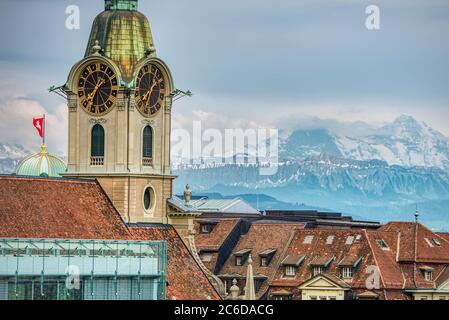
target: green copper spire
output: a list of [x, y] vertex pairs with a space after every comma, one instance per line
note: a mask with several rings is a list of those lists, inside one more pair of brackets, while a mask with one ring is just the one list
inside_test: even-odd
[[138, 0], [105, 0], [105, 10], [123, 10], [136, 11], [138, 7]]
[[149, 49], [154, 48], [153, 38], [151, 32], [150, 25], [147, 18], [137, 10], [137, 0], [105, 0], [105, 10], [97, 16], [93, 23], [89, 41], [86, 50], [85, 57], [89, 56], [95, 52], [95, 48], [101, 47], [103, 55], [113, 60], [119, 67], [121, 71], [123, 80], [127, 83], [132, 83], [134, 68], [139, 60], [145, 57]]

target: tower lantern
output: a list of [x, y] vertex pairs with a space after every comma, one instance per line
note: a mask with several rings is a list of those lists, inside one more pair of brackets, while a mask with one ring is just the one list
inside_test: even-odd
[[105, 0], [105, 10], [137, 10], [138, 8], [138, 0]]

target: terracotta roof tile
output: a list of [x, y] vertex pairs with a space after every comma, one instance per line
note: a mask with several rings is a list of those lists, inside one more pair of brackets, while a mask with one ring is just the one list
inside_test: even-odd
[[128, 227], [121, 218], [120, 214], [116, 211], [111, 202], [97, 182], [76, 180], [6, 177], [0, 177], [0, 237], [9, 238], [92, 239], [119, 240], [167, 240], [167, 298], [191, 300], [211, 298], [219, 300], [219, 296], [197, 264], [173, 227], [169, 225], [149, 225]]
[[196, 233], [195, 238], [195, 242], [197, 250], [202, 251], [209, 250], [213, 251], [216, 250], [218, 251], [225, 241], [231, 232], [237, 225], [240, 219], [223, 219], [217, 222], [213, 228], [212, 232], [208, 233], [201, 233], [201, 224], [206, 222], [205, 220], [197, 219], [195, 222], [195, 229]]
[[400, 232], [399, 252], [398, 255], [399, 261], [433, 262], [436, 263], [449, 263], [449, 242], [445, 236], [440, 234], [435, 233], [423, 226], [424, 225], [408, 222], [390, 222], [378, 230], [381, 231], [387, 231]]
[[[269, 279], [263, 283], [256, 296], [261, 296], [268, 289], [268, 285], [277, 270], [283, 256], [285, 249], [294, 233], [295, 229], [304, 227], [304, 224], [264, 223], [258, 223], [252, 225], [246, 235], [242, 236], [233, 251], [235, 253], [244, 250], [250, 249], [253, 261], [253, 270], [254, 274], [262, 275]], [[246, 277], [247, 267], [247, 262], [242, 266], [235, 266], [235, 256], [232, 254], [223, 267], [220, 273], [221, 276], [228, 275], [238, 275], [241, 277]], [[261, 264], [261, 257], [259, 254], [264, 252], [269, 249], [276, 250], [268, 266], [264, 268]]]
[[0, 177], [0, 233], [0, 237], [49, 238], [103, 239], [111, 239], [127, 237], [129, 232], [122, 219], [97, 182], [93, 181], [7, 177]]
[[220, 297], [198, 265], [185, 245], [173, 227], [168, 225], [160, 226], [131, 226], [130, 230], [134, 239], [143, 240], [167, 240], [167, 295], [170, 299], [183, 300], [193, 300], [220, 299]]

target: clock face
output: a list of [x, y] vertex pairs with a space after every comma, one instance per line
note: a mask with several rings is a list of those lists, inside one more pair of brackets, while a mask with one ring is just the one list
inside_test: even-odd
[[117, 77], [113, 70], [107, 65], [103, 63], [92, 63], [86, 67], [82, 72], [78, 82], [78, 94], [79, 100], [84, 110], [91, 115], [98, 116], [108, 113], [113, 107], [117, 97], [118, 91], [118, 82]]
[[136, 83], [135, 97], [138, 108], [142, 115], [149, 117], [157, 113], [162, 108], [166, 91], [166, 87], [165, 80], [162, 73], [158, 67], [152, 64], [146, 64], [139, 72]]

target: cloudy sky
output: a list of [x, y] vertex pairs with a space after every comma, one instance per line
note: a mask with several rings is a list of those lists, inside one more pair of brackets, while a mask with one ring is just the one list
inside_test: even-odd
[[[323, 119], [323, 126], [330, 118], [345, 122], [362, 121], [377, 124], [391, 120], [402, 114], [409, 114], [449, 136], [449, 101], [449, 3], [445, 0], [283, 0], [276, 1], [240, 0], [216, 1], [212, 0], [140, 0], [140, 10], [149, 18], [158, 53], [171, 67], [177, 87], [194, 91], [194, 97], [179, 101], [174, 108], [175, 127], [187, 125], [192, 118], [208, 120], [211, 125], [238, 126], [275, 125], [281, 127], [297, 123], [304, 125], [307, 119]], [[50, 148], [61, 154], [66, 153], [66, 108], [62, 99], [47, 92], [49, 86], [63, 84], [72, 65], [83, 57], [93, 19], [104, 8], [103, 0], [0, 0], [0, 142], [13, 142], [36, 148], [39, 142], [31, 125], [31, 118], [45, 112], [49, 114], [48, 130]], [[380, 8], [380, 31], [370, 31], [365, 27], [366, 7], [372, 3]], [[65, 29], [66, 9], [70, 4], [79, 6], [81, 14], [81, 30]]]

